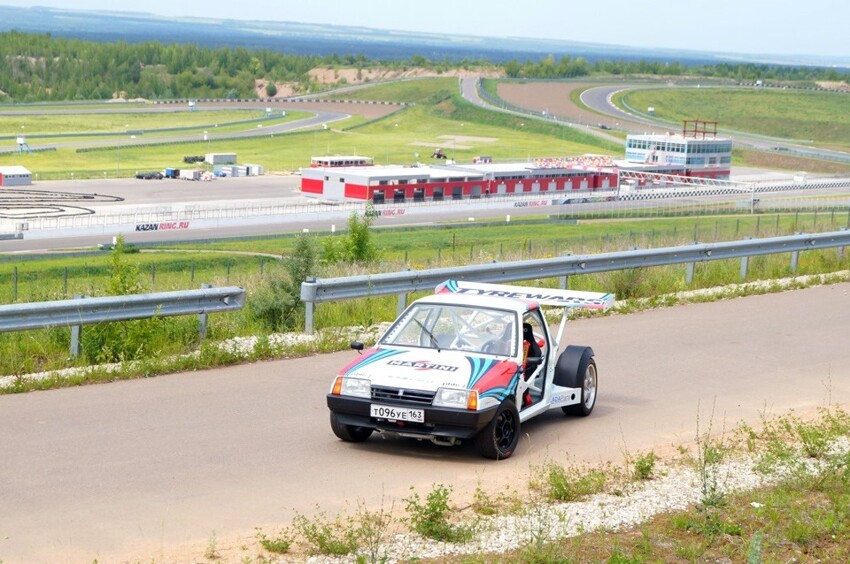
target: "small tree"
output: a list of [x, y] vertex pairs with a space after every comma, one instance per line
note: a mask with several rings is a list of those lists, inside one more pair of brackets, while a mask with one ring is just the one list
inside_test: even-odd
[[251, 297], [248, 306], [250, 313], [270, 331], [294, 329], [303, 315], [304, 307], [300, 299], [300, 286], [314, 269], [316, 261], [316, 252], [314, 243], [308, 236], [300, 235], [296, 240], [292, 255], [283, 259], [284, 272], [272, 275]]
[[128, 252], [123, 234], [119, 234], [116, 238], [111, 254], [110, 275], [107, 287], [107, 294], [116, 296], [140, 293], [142, 288], [139, 278], [139, 273], [137, 268], [127, 262], [125, 256]]
[[[96, 324], [83, 331], [82, 346], [86, 357], [96, 362], [109, 362], [133, 360], [150, 356], [157, 347], [155, 336], [157, 325], [160, 320], [154, 317], [150, 319]], [[126, 247], [123, 235], [118, 235], [111, 252], [111, 261], [109, 269], [110, 278], [107, 283], [106, 294], [116, 296], [122, 296], [142, 293], [143, 289], [138, 269], [127, 261], [126, 255], [131, 251]]]
[[353, 211], [348, 220], [348, 232], [343, 238], [326, 238], [323, 243], [323, 261], [330, 264], [342, 262], [368, 264], [376, 262], [379, 254], [372, 237], [371, 228], [375, 215], [373, 203], [368, 202], [363, 217]]
[[274, 82], [270, 82], [266, 85], [265, 90], [268, 97], [274, 97], [278, 93], [278, 89], [275, 83]]
[[348, 236], [348, 251], [350, 262], [357, 262], [365, 264], [371, 263], [377, 260], [378, 253], [371, 235], [371, 227], [374, 220], [374, 205], [370, 202], [366, 204], [365, 214], [361, 217], [354, 213], [349, 217], [348, 226], [349, 231]]

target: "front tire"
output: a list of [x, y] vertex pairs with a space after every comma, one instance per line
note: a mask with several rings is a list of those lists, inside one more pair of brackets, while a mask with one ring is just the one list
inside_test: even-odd
[[341, 422], [335, 412], [330, 412], [330, 421], [331, 427], [335, 435], [340, 439], [346, 442], [362, 442], [368, 439], [374, 431], [371, 428], [348, 425]]
[[480, 452], [484, 457], [496, 460], [509, 458], [513, 453], [519, 441], [520, 421], [517, 409], [513, 401], [505, 400], [499, 407], [495, 415], [488, 425], [475, 437]]

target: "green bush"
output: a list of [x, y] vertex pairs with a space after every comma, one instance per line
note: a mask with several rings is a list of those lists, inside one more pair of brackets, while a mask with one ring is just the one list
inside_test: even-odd
[[404, 499], [409, 516], [410, 523], [414, 531], [425, 537], [447, 542], [466, 542], [472, 537], [472, 528], [454, 525], [449, 520], [450, 510], [448, 499], [452, 488], [436, 484], [433, 490], [427, 494], [424, 504], [418, 493], [414, 492], [411, 497]]
[[272, 331], [291, 330], [299, 326], [303, 318], [304, 306], [300, 299], [300, 285], [313, 271], [316, 261], [315, 245], [309, 237], [302, 235], [296, 239], [292, 255], [283, 260], [284, 267], [283, 272], [276, 271], [263, 281], [251, 296], [247, 304], [251, 317], [261, 323], [265, 329]]

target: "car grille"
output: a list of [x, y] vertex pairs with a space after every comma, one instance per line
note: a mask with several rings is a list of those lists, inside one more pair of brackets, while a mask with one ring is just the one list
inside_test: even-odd
[[420, 404], [431, 404], [435, 393], [430, 391], [414, 390], [387, 387], [371, 386], [371, 395], [373, 400]]

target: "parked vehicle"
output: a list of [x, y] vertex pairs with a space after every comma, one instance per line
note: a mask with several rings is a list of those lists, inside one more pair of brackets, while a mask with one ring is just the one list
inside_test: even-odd
[[134, 176], [138, 179], [143, 179], [147, 180], [154, 179], [160, 180], [164, 177], [163, 173], [156, 171], [150, 172], [138, 173]]

